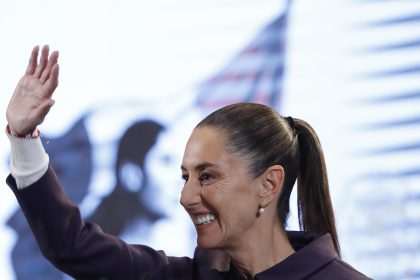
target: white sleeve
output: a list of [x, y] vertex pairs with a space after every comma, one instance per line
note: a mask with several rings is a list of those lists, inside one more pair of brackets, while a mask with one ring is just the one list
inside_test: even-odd
[[35, 138], [25, 138], [13, 136], [10, 133], [6, 133], [10, 141], [11, 148], [10, 165], [11, 175], [15, 178], [18, 189], [22, 189], [34, 183], [42, 177], [47, 171], [49, 162], [49, 158], [45, 151], [39, 136]]

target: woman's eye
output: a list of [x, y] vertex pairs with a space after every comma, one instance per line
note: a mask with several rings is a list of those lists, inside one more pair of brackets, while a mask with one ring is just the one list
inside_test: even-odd
[[185, 174], [184, 175], [183, 173], [182, 178], [184, 181], [185, 182], [187, 182], [189, 178], [189, 176]]
[[200, 181], [207, 181], [211, 179], [212, 177], [212, 175], [208, 173], [202, 173], [200, 176]]

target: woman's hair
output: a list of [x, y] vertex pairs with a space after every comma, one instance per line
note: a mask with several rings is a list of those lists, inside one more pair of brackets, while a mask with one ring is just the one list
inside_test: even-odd
[[285, 118], [281, 116], [273, 109], [264, 105], [252, 103], [237, 103], [222, 108], [209, 115], [198, 124], [196, 128], [208, 126], [221, 129], [227, 135], [228, 141], [227, 148], [230, 153], [248, 158], [250, 174], [255, 178], [264, 173], [270, 166], [281, 165], [285, 171], [285, 177], [284, 182], [277, 205], [277, 214], [282, 225], [286, 227], [288, 217], [290, 212], [289, 200], [294, 185], [297, 179], [298, 213], [301, 230], [319, 232], [317, 233], [327, 232], [331, 234], [335, 249], [339, 254], [340, 250], [335, 224], [333, 209], [331, 201], [325, 161], [320, 142], [313, 128], [303, 120], [289, 117]]

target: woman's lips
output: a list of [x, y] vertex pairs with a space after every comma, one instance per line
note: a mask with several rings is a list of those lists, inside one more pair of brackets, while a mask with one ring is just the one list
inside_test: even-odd
[[196, 226], [201, 225], [207, 224], [213, 222], [215, 219], [216, 221], [216, 216], [214, 214], [208, 213], [207, 214], [195, 215], [194, 216], [193, 221]]

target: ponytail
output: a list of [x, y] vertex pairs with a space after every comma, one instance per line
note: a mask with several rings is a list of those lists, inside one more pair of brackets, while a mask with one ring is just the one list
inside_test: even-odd
[[[297, 189], [298, 212], [300, 229], [305, 231], [326, 232], [330, 233], [336, 251], [340, 255], [340, 248], [336, 229], [332, 203], [331, 201], [325, 160], [319, 139], [313, 128], [309, 124], [302, 120], [298, 119], [294, 119], [292, 129], [298, 134], [299, 152], [299, 164], [297, 180]], [[288, 119], [289, 124], [292, 123]]]

